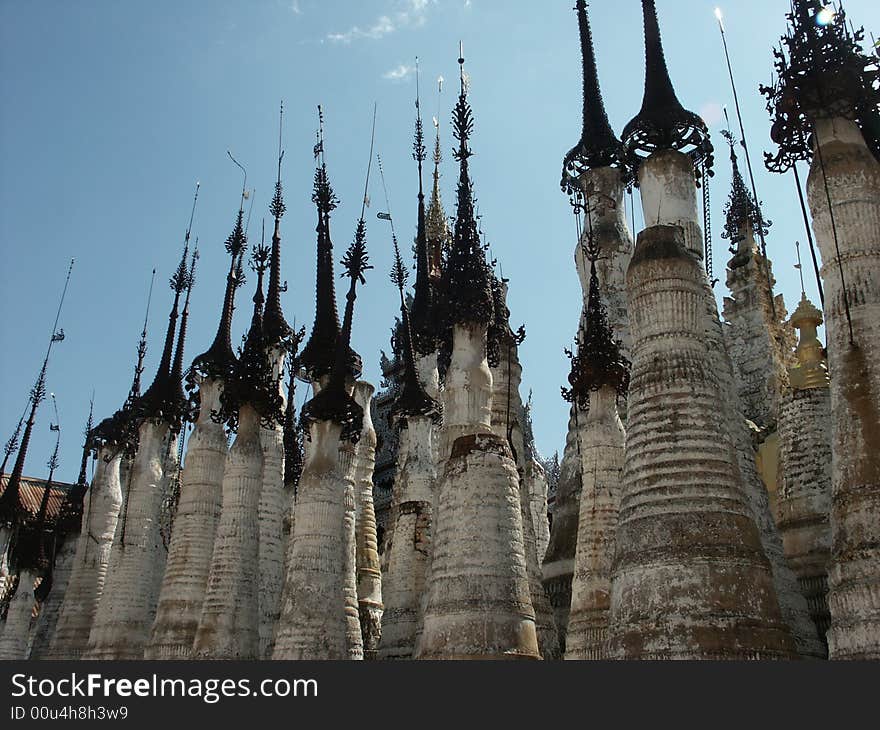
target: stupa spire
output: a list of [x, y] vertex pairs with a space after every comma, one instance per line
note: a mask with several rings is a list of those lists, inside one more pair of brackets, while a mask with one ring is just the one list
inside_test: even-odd
[[90, 435], [93, 427], [94, 407], [94, 392], [90, 401], [90, 407], [84, 431], [84, 440], [80, 468], [78, 475], [76, 485], [84, 487], [87, 483], [87, 471], [88, 461], [91, 451], [91, 446]]
[[[433, 156], [434, 165], [432, 190], [426, 214], [426, 232], [430, 277], [438, 284], [442, 279], [443, 260], [447, 253], [450, 242], [448, 223], [443, 206], [440, 188], [440, 165], [442, 161], [439, 116], [432, 119], [435, 129], [435, 140]], [[439, 97], [441, 93], [444, 80], [442, 76], [438, 78], [438, 116], [439, 114]]]
[[246, 192], [246, 171], [245, 173], [239, 207], [233, 229], [227, 238], [224, 245], [230, 258], [221, 316], [215, 337], [209, 349], [195, 358], [192, 364], [190, 381], [188, 387], [194, 387], [191, 377], [196, 374], [209, 378], [222, 379], [229, 375], [237, 362], [231, 343], [231, 326], [235, 307], [234, 302], [236, 292], [241, 282], [241, 268], [242, 258], [247, 247], [247, 237], [244, 230], [243, 206]]
[[63, 329], [57, 329], [74, 263], [73, 258], [70, 262], [45, 357], [30, 396], [30, 408], [14, 466], [3, 495], [0, 495], [0, 526], [14, 523], [19, 515], [20, 505], [20, 484], [38, 408], [46, 396], [46, 374], [51, 352], [55, 343], [62, 341], [65, 337]]
[[279, 114], [278, 164], [274, 195], [270, 207], [270, 211], [274, 218], [274, 229], [272, 237], [272, 244], [266, 305], [263, 320], [264, 333], [268, 344], [273, 345], [283, 342], [293, 333], [284, 317], [280, 299], [280, 294], [283, 288], [280, 277], [281, 253], [280, 220], [286, 210], [282, 194], [281, 169], [284, 152], [282, 145], [283, 113], [283, 103], [282, 101]]
[[[309, 339], [300, 356], [300, 363], [308, 379], [315, 381], [330, 373], [334, 365], [336, 344], [341, 334], [335, 293], [333, 247], [330, 231], [330, 215], [340, 203], [330, 184], [326, 166], [323, 110], [319, 105], [319, 129], [314, 150], [317, 165], [315, 175], [312, 199], [316, 206], [318, 221], [316, 230], [317, 234], [316, 298], [315, 319]], [[351, 369], [355, 378], [360, 375], [361, 365], [359, 356], [351, 350], [349, 354]]]
[[144, 322], [137, 349], [137, 357], [132, 384], [127, 402], [132, 403], [140, 396], [141, 382], [141, 378], [144, 368], [144, 361], [147, 349], [147, 334], [148, 324], [152, 295], [156, 272], [154, 267], [151, 274], [151, 281], [148, 293]]
[[[8, 461], [12, 453], [16, 451], [21, 434], [22, 428], [24, 424], [25, 415], [23, 412], [13, 433], [4, 446], [4, 456], [2, 464], [0, 467], [0, 474], [5, 473]], [[30, 405], [30, 401], [28, 401], [28, 405]]]
[[626, 168], [624, 147], [613, 131], [609, 122], [602, 95], [599, 81], [591, 28], [588, 16], [586, 0], [577, 0], [575, 7], [578, 19], [582, 57], [583, 85], [583, 123], [581, 140], [565, 156], [563, 165], [562, 188], [569, 194], [573, 193], [575, 181], [587, 170], [599, 167], [611, 167]]
[[875, 158], [880, 159], [880, 87], [880, 58], [875, 54], [864, 52], [865, 33], [863, 28], [856, 29], [849, 23], [843, 7], [827, 6], [818, 0], [792, 0], [791, 11], [787, 16], [789, 27], [779, 48], [773, 50], [776, 78], [770, 86], [761, 86], [760, 91], [765, 96], [772, 119], [771, 138], [778, 147], [777, 154], [765, 153], [765, 164], [770, 171], [786, 172], [799, 161], [811, 159], [813, 154], [812, 137], [816, 120], [843, 117], [856, 123]]
[[685, 109], [677, 97], [669, 73], [663, 48], [656, 8], [654, 0], [642, 0], [646, 56], [646, 76], [643, 103], [639, 114], [626, 125], [623, 132], [623, 142], [631, 164], [638, 165], [639, 161], [660, 150], [668, 149], [689, 153], [696, 163], [704, 163], [711, 169], [713, 149], [705, 122], [697, 115]]
[[345, 268], [344, 276], [350, 279], [342, 328], [333, 351], [334, 359], [327, 386], [303, 406], [301, 420], [304, 426], [316, 421], [332, 421], [342, 426], [341, 439], [355, 442], [359, 439], [363, 422], [363, 409], [349, 393], [346, 384], [346, 377], [352, 375], [349, 363], [351, 350], [350, 343], [354, 306], [357, 296], [357, 283], [365, 284], [364, 273], [371, 268], [366, 247], [366, 226], [364, 217], [367, 200], [375, 134], [376, 111], [374, 106], [373, 125], [363, 204], [354, 239], [340, 262]]
[[195, 246], [192, 254], [187, 272], [186, 291], [174, 359], [170, 374], [171, 382], [171, 387], [174, 391], [175, 397], [179, 403], [184, 403], [185, 397], [182, 389], [183, 373], [183, 360], [186, 334], [189, 316], [189, 308], [192, 289], [194, 285], [196, 264], [199, 256], [198, 249], [198, 239], [196, 239]]
[[609, 385], [621, 395], [625, 395], [629, 385], [630, 362], [622, 354], [619, 341], [615, 340], [613, 331], [608, 319], [607, 310], [602, 300], [596, 265], [599, 255], [599, 247], [595, 244], [591, 227], [589, 227], [584, 247], [585, 256], [590, 263], [590, 277], [586, 310], [579, 336], [577, 353], [567, 352], [572, 361], [569, 379], [570, 389], [562, 388], [563, 397], [582, 410], [587, 410], [590, 402], [590, 393]]
[[[439, 403], [429, 396], [420, 381], [416, 368], [413, 341], [413, 330], [409, 312], [404, 295], [404, 290], [410, 274], [402, 260], [391, 214], [391, 208], [380, 158], [379, 169], [385, 194], [388, 217], [391, 227], [394, 259], [390, 275], [391, 281], [398, 289], [400, 301], [402, 342], [400, 355], [403, 361], [404, 369], [401, 389], [392, 407], [393, 416], [404, 419], [409, 416], [426, 416], [439, 423], [442, 417], [442, 409]], [[424, 145], [420, 146], [421, 136], [421, 120], [417, 117], [415, 149], [414, 157], [419, 163], [420, 179], [421, 183], [421, 162], [418, 155], [424, 160]], [[423, 197], [420, 184], [420, 213], [423, 213]], [[420, 223], [420, 229], [423, 234], [423, 219]]]
[[[411, 319], [408, 311], [406, 317], [411, 323], [411, 328], [406, 336], [410, 344], [420, 355], [428, 355], [436, 350], [437, 343], [436, 298], [435, 285], [431, 278], [426, 223], [426, 211], [423, 184], [423, 162], [427, 159], [420, 105], [418, 66], [416, 58], [417, 76], [416, 117], [413, 150], [413, 158], [417, 163], [419, 180], [417, 230], [415, 243], [416, 265], [416, 275]], [[435, 170], [435, 186], [438, 186], [438, 174]], [[395, 250], [397, 250], [396, 236], [395, 241]]]
[[188, 286], [188, 241], [186, 241], [180, 261], [169, 283], [174, 294], [161, 359], [152, 383], [137, 403], [138, 418], [165, 418], [171, 423], [176, 422], [182, 405], [176, 397], [172, 377], [173, 355], [178, 320], [180, 315], [179, 308], [181, 296]]
[[225, 385], [220, 397], [221, 407], [218, 418], [228, 424], [232, 430], [237, 430], [240, 408], [246, 404], [251, 406], [257, 411], [267, 428], [282, 420], [282, 398], [278, 391], [278, 384], [267, 355], [264, 327], [264, 303], [263, 283], [265, 272], [269, 268], [270, 248], [263, 242], [252, 249], [251, 268], [257, 273], [257, 282], [253, 299], [253, 309], [251, 323], [233, 373]]
[[493, 317], [493, 301], [491, 287], [491, 275], [479, 233], [475, 213], [473, 187], [469, 173], [469, 159], [473, 153], [469, 146], [469, 139], [473, 129], [473, 115], [467, 96], [467, 82], [464, 70], [463, 50], [460, 45], [460, 95], [453, 113], [454, 136], [460, 144], [454, 154], [460, 168], [457, 189], [457, 212], [454, 229], [452, 246], [445, 274], [447, 283], [446, 313], [447, 325], [476, 323], [486, 325], [491, 324]]
[[735, 149], [735, 140], [732, 134], [727, 130], [723, 130], [722, 135], [727, 139], [730, 149], [730, 157], [732, 169], [732, 185], [730, 194], [724, 210], [725, 216], [725, 227], [722, 237], [729, 240], [734, 246], [743, 239], [743, 232], [749, 230], [757, 237], [765, 236], [772, 222], [763, 217], [759, 208], [759, 204], [751, 192], [747, 187], [739, 167], [738, 160]]

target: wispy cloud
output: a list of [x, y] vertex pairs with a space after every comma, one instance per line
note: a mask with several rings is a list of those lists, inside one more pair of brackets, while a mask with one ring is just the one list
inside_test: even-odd
[[415, 71], [415, 66], [404, 64], [400, 64], [400, 65], [390, 70], [383, 74], [384, 79], [395, 82], [399, 82], [408, 79]]
[[290, 5], [289, 3], [289, 8], [294, 14], [298, 15], [302, 14], [302, 9], [301, 9], [299, 0], [291, 0]]
[[428, 5], [437, 0], [398, 0], [397, 10], [390, 14], [384, 14], [380, 16], [372, 23], [366, 27], [354, 26], [343, 32], [327, 33], [326, 40], [335, 43], [347, 44], [357, 39], [371, 39], [376, 40], [404, 28], [420, 27], [425, 25]]

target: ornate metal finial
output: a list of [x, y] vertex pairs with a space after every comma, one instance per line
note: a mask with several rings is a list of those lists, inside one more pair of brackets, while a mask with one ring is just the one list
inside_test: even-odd
[[93, 450], [108, 446], [121, 450], [129, 457], [133, 457], [137, 450], [139, 442], [137, 406], [140, 400], [141, 378], [144, 368], [144, 361], [147, 350], [147, 330], [156, 271], [155, 267], [151, 273], [151, 279], [145, 311], [144, 323], [137, 348], [137, 356], [131, 388], [123, 406], [111, 416], [103, 420], [91, 430], [87, 443]]
[[817, 329], [823, 322], [822, 312], [817, 308], [802, 294], [801, 300], [790, 321], [793, 327], [799, 330], [799, 342], [796, 350], [797, 364], [789, 369], [790, 382], [793, 389], [798, 390], [828, 388], [830, 382], [825, 351], [817, 335]]
[[434, 166], [432, 191], [428, 206], [426, 217], [426, 233], [429, 267], [429, 275], [437, 288], [442, 281], [443, 273], [443, 263], [448, 256], [451, 243], [451, 238], [447, 219], [443, 206], [440, 188], [440, 164], [442, 160], [442, 152], [440, 140], [440, 127], [439, 118], [440, 100], [444, 80], [441, 75], [438, 79], [438, 105], [437, 115], [432, 119], [435, 129], [435, 141], [433, 157]]
[[16, 571], [28, 571], [44, 576], [38, 589], [40, 596], [35, 596], [39, 600], [43, 600], [48, 594], [51, 583], [51, 573], [54, 560], [54, 525], [47, 525], [48, 505], [54, 486], [54, 476], [59, 464], [60, 432], [57, 404], [54, 393], [50, 393], [55, 414], [55, 423], [50, 424], [50, 430], [56, 433], [54, 449], [47, 462], [48, 476], [43, 489], [39, 506], [36, 514], [32, 514], [22, 505], [17, 534], [9, 554], [10, 563]]
[[94, 390], [90, 402], [90, 408], [86, 424], [83, 432], [84, 438], [82, 455], [79, 473], [75, 484], [67, 492], [60, 508], [56, 526], [56, 532], [67, 533], [74, 533], [79, 531], [83, 512], [83, 501], [88, 488], [87, 471], [88, 461], [93, 449], [92, 437], [93, 429]]
[[187, 411], [187, 399], [183, 391], [183, 360], [188, 321], [191, 294], [195, 281], [196, 263], [199, 257], [198, 244], [198, 238], [196, 238], [195, 245], [190, 260], [189, 268], [187, 272], [186, 291], [174, 359], [170, 373], [170, 386], [174, 393], [174, 401], [178, 406], [179, 411], [175, 414], [173, 423], [178, 425], [185, 421], [190, 419], [193, 414]]
[[639, 114], [626, 125], [623, 132], [623, 143], [633, 169], [637, 168], [642, 161], [657, 151], [668, 149], [684, 152], [690, 156], [697, 168], [705, 167], [710, 176], [713, 162], [713, 148], [705, 122], [697, 115], [685, 109], [678, 100], [670, 78], [663, 48], [654, 0], [642, 0], [645, 36], [646, 58], [646, 77], [643, 103]]
[[[235, 367], [237, 360], [231, 343], [231, 327], [235, 306], [234, 302], [236, 291], [243, 282], [242, 262], [247, 246], [247, 237], [244, 230], [243, 205], [245, 187], [243, 192], [233, 229], [224, 244], [230, 260], [220, 321], [215, 337], [209, 349], [195, 358], [187, 377], [187, 389], [192, 390], [196, 387], [195, 376], [220, 380], [225, 380]], [[243, 170], [239, 164], [229, 155], [233, 162]], [[244, 173], [246, 185], [246, 171]]]
[[175, 386], [173, 370], [173, 353], [179, 315], [180, 296], [189, 288], [189, 240], [188, 235], [185, 240], [181, 259], [169, 282], [171, 288], [174, 293], [162, 355], [153, 382], [133, 408], [134, 413], [138, 421], [155, 418], [164, 420], [171, 425], [174, 430], [179, 430], [183, 407], [178, 390]]
[[346, 387], [346, 377], [354, 377], [348, 365], [354, 306], [357, 296], [357, 283], [365, 284], [364, 273], [372, 268], [366, 248], [366, 227], [364, 215], [366, 207], [375, 136], [376, 111], [374, 107], [369, 159], [365, 184], [364, 201], [354, 240], [347, 250], [340, 263], [346, 268], [342, 276], [350, 279], [342, 330], [335, 348], [335, 358], [327, 386], [303, 406], [300, 420], [305, 430], [309, 424], [318, 421], [332, 421], [342, 426], [341, 439], [355, 442], [359, 440], [363, 422], [363, 409], [354, 399]]
[[137, 349], [137, 357], [132, 384], [129, 394], [129, 401], [132, 402], [140, 396], [141, 382], [141, 378], [144, 368], [144, 361], [147, 350], [147, 330], [152, 296], [156, 273], [156, 269], [153, 268], [151, 274], [151, 280], [149, 288], [143, 327], [141, 333]]
[[[14, 431], [4, 446], [4, 458], [0, 470], [0, 474], [5, 473], [10, 456], [18, 447], [18, 445], [24, 423], [25, 415], [27, 411], [26, 407], [20, 418]], [[30, 405], [30, 399], [28, 399], [28, 405]]]
[[286, 209], [282, 198], [281, 166], [284, 154], [282, 145], [283, 101], [282, 101], [279, 116], [278, 164], [275, 190], [270, 207], [270, 211], [274, 218], [274, 231], [272, 237], [272, 251], [266, 305], [263, 320], [264, 334], [269, 345], [282, 345], [292, 334], [292, 330], [284, 318], [280, 299], [280, 295], [284, 287], [281, 283], [280, 268], [281, 249], [280, 220]]
[[777, 154], [765, 153], [765, 163], [770, 172], [787, 172], [797, 161], [811, 159], [813, 126], [816, 120], [840, 117], [852, 120], [860, 127], [867, 144], [875, 156], [880, 159], [880, 60], [876, 54], [865, 54], [863, 50], [864, 29], [854, 29], [847, 23], [846, 14], [842, 7], [825, 6], [817, 0], [793, 0], [790, 14], [786, 16], [790, 26], [778, 49], [773, 50], [776, 78], [770, 86], [761, 86], [760, 91], [767, 99], [767, 107], [772, 119], [771, 138], [778, 148]]
[[[457, 189], [457, 207], [452, 246], [444, 275], [444, 287], [447, 293], [444, 304], [446, 325], [449, 329], [456, 324], [474, 323], [488, 325], [492, 323], [494, 317], [490, 269], [486, 261], [484, 248], [480, 238], [474, 208], [473, 186], [469, 174], [469, 159], [473, 153], [468, 144], [473, 128], [473, 114], [467, 98], [467, 88], [464, 71], [464, 58], [460, 55], [459, 62], [461, 69], [461, 91], [453, 113], [454, 138], [458, 140], [459, 146], [454, 155], [460, 167]], [[451, 332], [446, 332], [444, 348], [449, 350]]]
[[[393, 415], [404, 420], [408, 417], [427, 417], [439, 424], [442, 420], [442, 406], [427, 394], [419, 379], [416, 368], [413, 344], [412, 325], [404, 294], [404, 290], [408, 279], [408, 271], [402, 260], [391, 214], [391, 207], [380, 158], [378, 164], [388, 211], [387, 218], [391, 226], [394, 259], [390, 275], [391, 281], [398, 289], [400, 301], [402, 340], [399, 344], [404, 367], [402, 386], [398, 393], [392, 408]], [[423, 213], [423, 197], [420, 189], [420, 213]], [[423, 234], [423, 219], [420, 227]]]
[[[423, 356], [435, 352], [439, 343], [439, 321], [437, 301], [436, 281], [431, 277], [431, 267], [427, 229], [427, 221], [423, 183], [423, 164], [427, 155], [424, 139], [418, 88], [418, 69], [417, 78], [416, 115], [413, 159], [417, 162], [419, 182], [418, 200], [417, 231], [415, 242], [416, 276], [411, 318], [408, 314], [411, 324], [411, 343], [416, 352]], [[435, 189], [439, 198], [439, 173], [435, 170]], [[439, 150], [439, 130], [436, 142]]]
[[522, 408], [522, 426], [525, 456], [526, 461], [538, 461], [539, 463], [543, 460], [538, 450], [535, 440], [532, 412], [533, 406], [533, 394], [530, 389], [528, 397]]
[[[330, 184], [326, 166], [323, 110], [319, 105], [319, 128], [314, 152], [317, 163], [312, 200], [316, 206], [318, 221], [316, 229], [317, 235], [316, 295], [315, 318], [310, 336], [299, 358], [305, 380], [316, 381], [329, 374], [333, 367], [335, 349], [340, 333], [340, 326], [335, 293], [333, 247], [330, 231], [330, 215], [339, 202]], [[362, 364], [358, 355], [351, 350], [349, 354], [351, 371], [358, 377], [362, 369]]]
[[[772, 221], [765, 219], [759, 209], [759, 204], [747, 187], [739, 168], [735, 147], [736, 141], [730, 130], [722, 130], [722, 134], [728, 142], [730, 149], [730, 156], [732, 168], [732, 183], [731, 192], [724, 209], [726, 223], [721, 237], [728, 240], [734, 246], [745, 239], [745, 231], [751, 231], [757, 239], [762, 239], [767, 233]], [[731, 253], [736, 253], [736, 249], [731, 247]]]
[[257, 283], [253, 301], [254, 305], [251, 323], [234, 370], [224, 386], [220, 399], [220, 409], [211, 416], [218, 422], [225, 422], [231, 431], [237, 430], [240, 408], [246, 404], [254, 408], [260, 416], [263, 426], [272, 428], [283, 419], [282, 409], [283, 399], [279, 392], [280, 375], [274, 375], [272, 365], [269, 359], [263, 329], [263, 309], [265, 301], [263, 293], [263, 283], [265, 272], [269, 268], [270, 248], [263, 242], [252, 249], [250, 267], [257, 275]]
[[21, 440], [13, 470], [7, 482], [7, 486], [0, 498], [0, 525], [13, 525], [21, 515], [20, 488], [21, 479], [37, 412], [46, 394], [46, 375], [50, 357], [54, 344], [65, 339], [64, 332], [58, 326], [74, 263], [71, 259], [53, 325], [47, 350], [35, 383], [30, 394], [30, 409]]
[[83, 449], [80, 468], [76, 483], [77, 486], [85, 486], [87, 483], [87, 472], [88, 460], [91, 452], [90, 435], [93, 428], [94, 406], [94, 390], [90, 399], [90, 407], [85, 427], [83, 432], [84, 438]]
[[592, 231], [588, 231], [585, 253], [590, 263], [590, 280], [586, 312], [578, 339], [577, 353], [565, 350], [572, 363], [569, 379], [570, 388], [562, 388], [563, 399], [586, 411], [589, 406], [590, 392], [599, 390], [606, 385], [614, 388], [623, 397], [628, 390], [630, 362], [622, 355], [619, 342], [614, 339], [606, 308], [602, 301], [596, 267], [599, 250], [593, 239]]
[[564, 159], [561, 187], [570, 197], [579, 186], [578, 179], [589, 169], [604, 167], [620, 168], [625, 178], [629, 175], [626, 162], [626, 155], [623, 145], [614, 133], [607, 117], [599, 81], [591, 29], [585, 0], [577, 0], [576, 5], [579, 26], [583, 77], [583, 120], [582, 135], [578, 144], [567, 153]]

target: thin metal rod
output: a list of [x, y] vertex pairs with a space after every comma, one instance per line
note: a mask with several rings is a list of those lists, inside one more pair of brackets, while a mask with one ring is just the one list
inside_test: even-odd
[[374, 107], [372, 125], [370, 151], [367, 171], [365, 183], [364, 195], [362, 203], [361, 219], [364, 219], [365, 211], [367, 205], [369, 184], [374, 148], [377, 111], [377, 102], [374, 102]]
[[801, 210], [810, 252], [821, 305], [824, 311], [825, 306], [824, 289], [820, 274], [820, 270], [806, 204], [796, 163], [794, 163], [791, 168], [794, 174], [798, 195]]
[[719, 25], [729, 78], [741, 135], [741, 142], [743, 149], [752, 192], [756, 209], [758, 221], [758, 232], [761, 248], [761, 253], [765, 260], [769, 302], [774, 321], [778, 319], [770, 274], [765, 235], [764, 233], [765, 227], [763, 219], [763, 214], [757, 192], [754, 174], [738, 94], [731, 63], [725, 28], [720, 10], [716, 10], [716, 15]]

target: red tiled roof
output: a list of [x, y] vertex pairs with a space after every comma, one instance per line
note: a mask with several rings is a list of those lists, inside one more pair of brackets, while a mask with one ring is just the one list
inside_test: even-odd
[[[20, 500], [24, 507], [35, 517], [38, 513], [47, 480], [23, 476], [20, 483]], [[53, 482], [47, 505], [47, 519], [51, 521], [57, 517], [66, 494], [74, 485], [58, 482]], [[10, 475], [3, 473], [0, 477], [0, 496], [5, 492]]]

